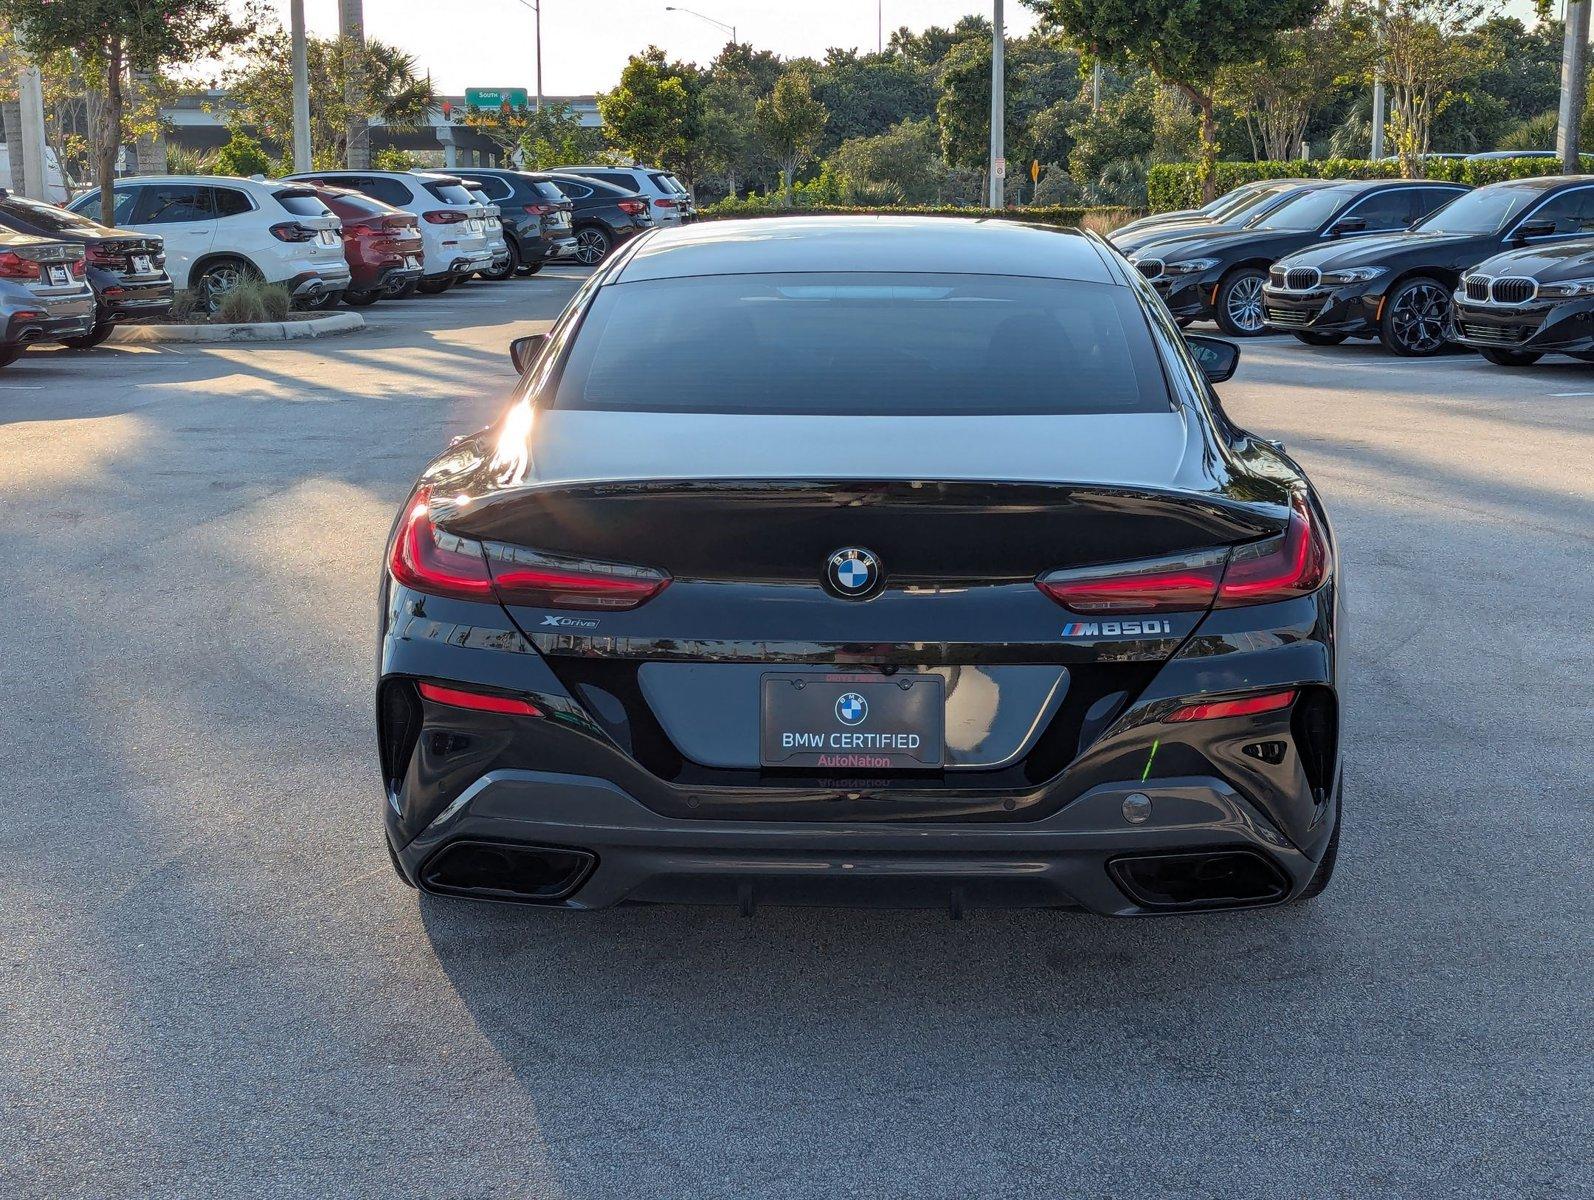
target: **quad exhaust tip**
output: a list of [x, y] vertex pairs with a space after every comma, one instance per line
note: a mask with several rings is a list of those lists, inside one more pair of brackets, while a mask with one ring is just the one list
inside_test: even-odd
[[1108, 865], [1115, 884], [1133, 901], [1146, 909], [1164, 911], [1230, 908], [1279, 902], [1289, 894], [1289, 880], [1275, 863], [1251, 849], [1226, 851], [1164, 854], [1118, 858]]

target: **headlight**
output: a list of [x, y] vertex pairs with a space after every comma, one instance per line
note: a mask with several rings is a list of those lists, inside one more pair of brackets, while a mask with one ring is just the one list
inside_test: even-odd
[[1369, 282], [1388, 273], [1388, 267], [1363, 267], [1336, 272], [1328, 272], [1321, 275], [1322, 283], [1328, 285], [1343, 285]]
[[1218, 265], [1219, 260], [1215, 258], [1199, 258], [1196, 259], [1165, 263], [1164, 270], [1166, 274], [1175, 275], [1182, 275], [1195, 274], [1207, 271]]
[[1540, 284], [1537, 290], [1538, 298], [1564, 299], [1594, 295], [1594, 279], [1582, 279]]

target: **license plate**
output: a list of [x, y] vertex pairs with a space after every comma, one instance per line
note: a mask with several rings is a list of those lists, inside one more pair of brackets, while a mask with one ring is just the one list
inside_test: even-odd
[[483, 222], [478, 219], [468, 219], [466, 223], [466, 232], [472, 234], [479, 234], [483, 232]]
[[48, 282], [53, 286], [67, 286], [70, 281], [70, 272], [66, 266], [58, 265], [49, 265], [48, 270]]
[[146, 255], [133, 255], [131, 262], [131, 269], [133, 274], [147, 274], [152, 272], [152, 264], [150, 256]]
[[763, 675], [761, 682], [761, 762], [765, 767], [810, 768], [856, 771], [939, 768], [944, 760], [945, 684], [942, 675], [917, 674], [886, 677], [839, 674]]
[[404, 259], [406, 269], [419, 269], [421, 265], [421, 259], [417, 256], [411, 255], [407, 255]]
[[327, 229], [318, 230], [317, 239], [322, 246], [333, 246], [338, 244], [338, 237], [334, 230]]

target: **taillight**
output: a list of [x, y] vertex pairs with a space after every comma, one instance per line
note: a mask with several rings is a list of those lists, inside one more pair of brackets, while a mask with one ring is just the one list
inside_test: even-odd
[[678, 201], [668, 198], [656, 198], [653, 202], [655, 207], [668, 209], [672, 209], [678, 207]]
[[541, 709], [527, 700], [512, 696], [421, 682], [418, 687], [421, 697], [434, 702], [471, 710], [502, 714], [536, 716], [543, 715]]
[[430, 518], [429, 492], [424, 487], [415, 493], [394, 543], [389, 565], [393, 577], [403, 585], [433, 595], [477, 601], [494, 600], [492, 581], [486, 566], [481, 543], [455, 535], [437, 527]]
[[1059, 604], [1081, 614], [1195, 611], [1269, 603], [1308, 594], [1320, 587], [1328, 574], [1328, 545], [1313, 523], [1303, 497], [1294, 498], [1286, 532], [1257, 542], [1150, 560], [1054, 571], [1037, 578], [1036, 586]]
[[25, 258], [13, 251], [0, 252], [0, 277], [27, 279], [39, 279], [41, 274], [39, 265], [36, 261]]
[[81, 258], [71, 261], [71, 271], [72, 275], [81, 278], [86, 276], [87, 268], [87, 263], [86, 259]]
[[554, 608], [623, 610], [635, 608], [658, 594], [670, 583], [670, 576], [650, 568], [545, 555], [520, 547], [488, 542], [485, 547], [491, 579], [504, 604]]
[[467, 213], [456, 210], [439, 209], [427, 211], [421, 215], [430, 223], [437, 224], [451, 224], [463, 222], [469, 218]]
[[125, 254], [109, 250], [104, 247], [90, 244], [87, 248], [86, 261], [95, 265], [118, 269], [126, 269], [128, 265], [128, 258]]
[[636, 215], [646, 211], [646, 203], [641, 200], [621, 200], [616, 204], [619, 209], [629, 214]]
[[1209, 607], [1216, 595], [1228, 553], [1224, 548], [1190, 554], [1125, 564], [1054, 571], [1036, 580], [1037, 586], [1060, 605], [1080, 613], [1203, 611]]
[[1328, 548], [1320, 532], [1312, 522], [1303, 497], [1297, 496], [1293, 501], [1288, 525], [1284, 534], [1233, 548], [1216, 600], [1217, 608], [1236, 607], [1286, 600], [1312, 592], [1322, 585], [1328, 573]]
[[543, 203], [526, 204], [523, 209], [527, 214], [540, 217], [545, 216], [556, 210], [554, 205]]
[[414, 236], [418, 234], [418, 223], [412, 218], [407, 219], [387, 218], [383, 225], [383, 230], [391, 236]]
[[284, 222], [270, 226], [269, 230], [275, 237], [284, 242], [301, 243], [313, 240], [316, 236], [316, 230], [295, 222]]
[[1297, 692], [1293, 689], [1235, 699], [1205, 702], [1181, 707], [1165, 718], [1165, 722], [1172, 723], [1261, 714], [1286, 709], [1294, 702]]
[[382, 232], [383, 228], [380, 222], [373, 223], [355, 222], [342, 225], [342, 233], [344, 237], [350, 237], [359, 238], [377, 234]]
[[659, 593], [671, 581], [667, 574], [648, 568], [546, 555], [520, 547], [465, 538], [438, 527], [431, 519], [428, 489], [417, 489], [394, 542], [388, 568], [399, 583], [418, 591], [451, 598], [549, 608], [621, 610], [635, 608]]

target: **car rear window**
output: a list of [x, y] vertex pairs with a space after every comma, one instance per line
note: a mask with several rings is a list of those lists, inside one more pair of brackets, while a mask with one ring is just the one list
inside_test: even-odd
[[863, 273], [757, 274], [642, 281], [602, 287], [581, 325], [551, 404], [556, 408], [667, 412], [862, 415], [1082, 414], [1168, 411], [1172, 405], [1143, 313], [1131, 290], [1117, 285], [994, 276]]
[[435, 199], [446, 204], [467, 205], [473, 203], [473, 197], [460, 183], [431, 181], [423, 181], [423, 186]]
[[555, 184], [545, 181], [538, 181], [532, 185], [535, 191], [547, 202], [557, 204], [564, 203], [568, 198]]
[[275, 193], [275, 198], [282, 207], [291, 214], [296, 216], [321, 217], [332, 215], [326, 205], [313, 192], [291, 191]]
[[324, 202], [336, 215], [350, 217], [385, 215], [395, 213], [393, 207], [373, 198], [356, 193], [347, 193], [330, 197]]
[[30, 224], [56, 232], [71, 231], [93, 231], [96, 227], [95, 223], [82, 216], [54, 206], [14, 196], [9, 196], [0, 201], [0, 211]]

